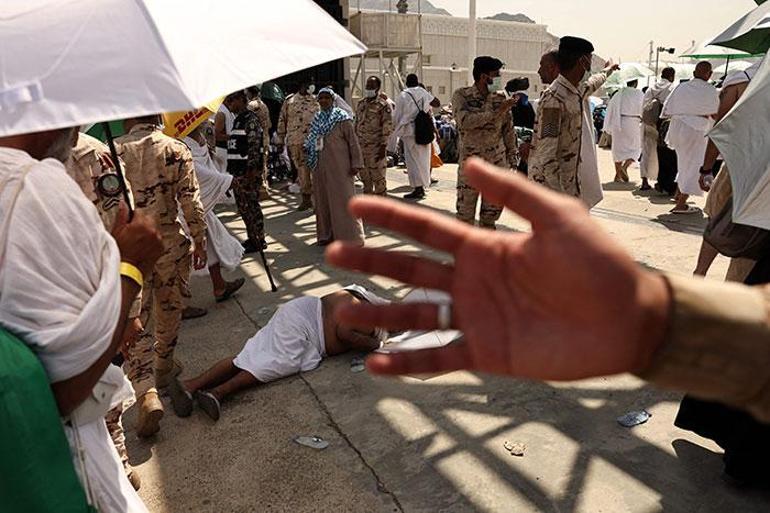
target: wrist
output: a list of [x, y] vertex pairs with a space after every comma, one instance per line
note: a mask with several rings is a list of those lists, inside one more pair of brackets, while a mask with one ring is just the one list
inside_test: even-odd
[[658, 273], [641, 270], [637, 288], [637, 311], [638, 319], [636, 332], [634, 333], [636, 354], [630, 372], [638, 374], [643, 372], [651, 366], [659, 350], [665, 343], [673, 302], [671, 288], [665, 277]]

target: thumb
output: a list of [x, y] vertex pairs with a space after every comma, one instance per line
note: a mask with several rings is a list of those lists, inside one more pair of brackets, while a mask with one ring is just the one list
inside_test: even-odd
[[128, 208], [124, 201], [120, 201], [118, 209], [118, 213], [114, 222], [111, 233], [114, 235], [123, 229], [128, 223]]

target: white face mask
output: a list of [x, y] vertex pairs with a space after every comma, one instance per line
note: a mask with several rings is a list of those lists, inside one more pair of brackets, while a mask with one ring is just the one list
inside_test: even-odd
[[377, 91], [375, 90], [366, 89], [364, 92], [364, 97], [370, 99], [375, 98], [377, 95]]
[[494, 77], [492, 83], [488, 85], [488, 88], [490, 92], [495, 93], [501, 90], [502, 88], [502, 77], [498, 76], [499, 77]]
[[307, 90], [308, 94], [314, 94], [316, 89], [314, 84], [312, 84], [308, 86]]

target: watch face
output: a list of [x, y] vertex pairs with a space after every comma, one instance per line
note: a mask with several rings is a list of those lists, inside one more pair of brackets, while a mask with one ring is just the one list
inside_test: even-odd
[[99, 177], [97, 183], [98, 190], [100, 194], [106, 197], [116, 197], [120, 195], [122, 191], [121, 181], [116, 173], [108, 173]]

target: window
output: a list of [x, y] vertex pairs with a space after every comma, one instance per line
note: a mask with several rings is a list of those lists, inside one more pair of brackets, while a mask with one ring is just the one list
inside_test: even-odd
[[422, 57], [422, 61], [423, 65], [428, 66], [432, 65], [431, 64], [431, 55], [423, 55]]
[[446, 90], [445, 86], [439, 86], [439, 88], [438, 90], [440, 95], [442, 95], [446, 94]]
[[433, 92], [433, 87], [431, 86], [426, 86], [427, 91], [431, 93]]

